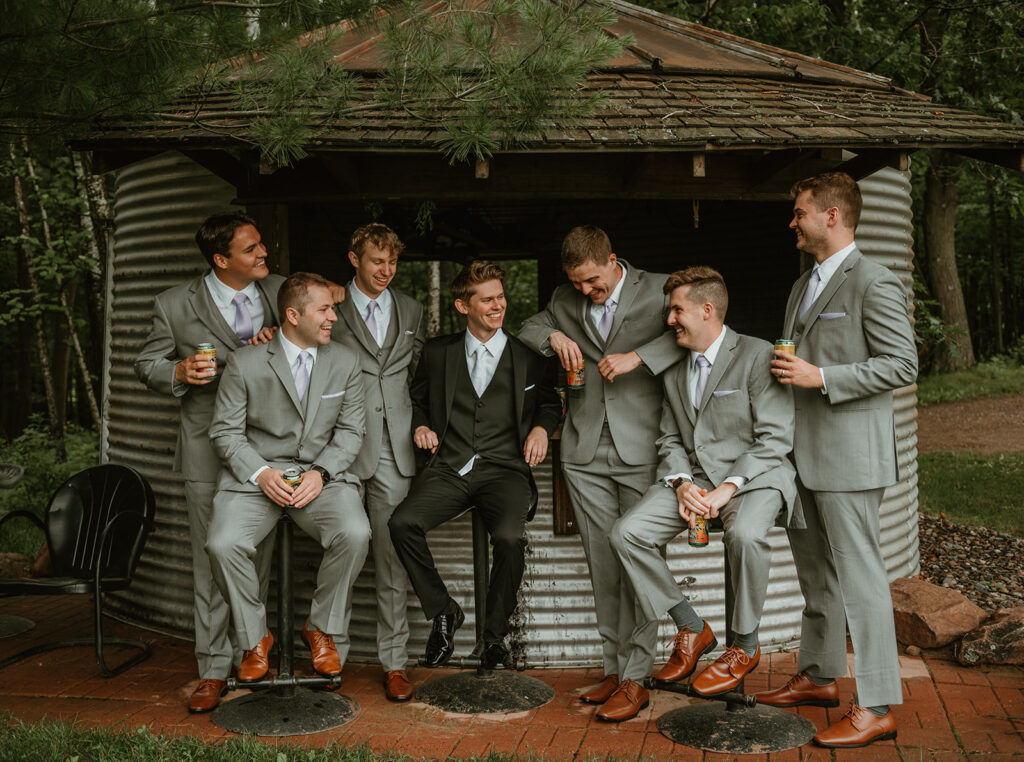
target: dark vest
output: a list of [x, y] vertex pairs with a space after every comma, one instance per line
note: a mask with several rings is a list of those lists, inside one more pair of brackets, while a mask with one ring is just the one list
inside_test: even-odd
[[459, 471], [475, 453], [482, 459], [525, 471], [528, 469], [521, 452], [516, 414], [513, 371], [510, 345], [506, 344], [491, 381], [482, 397], [478, 397], [471, 381], [465, 360], [460, 362], [456, 377], [456, 386], [450, 418], [439, 453], [440, 458], [454, 470]]

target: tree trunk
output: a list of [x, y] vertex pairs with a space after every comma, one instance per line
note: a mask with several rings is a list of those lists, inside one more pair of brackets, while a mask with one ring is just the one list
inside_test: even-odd
[[440, 322], [441, 318], [440, 309], [440, 261], [429, 261], [429, 277], [427, 315], [427, 337], [434, 337], [440, 334]]
[[939, 304], [942, 320], [956, 332], [938, 354], [940, 369], [951, 370], [972, 367], [975, 361], [966, 309], [956, 265], [955, 234], [955, 218], [958, 201], [956, 186], [956, 169], [960, 162], [944, 152], [932, 152], [926, 175], [924, 199], [924, 216], [925, 254], [928, 266], [929, 284], [933, 296]]
[[71, 153], [81, 195], [86, 203], [87, 212], [82, 215], [82, 227], [90, 232], [89, 266], [85, 273], [85, 285], [90, 344], [90, 368], [102, 369], [104, 341], [105, 267], [110, 235], [114, 225], [112, 212], [107, 197], [103, 177], [92, 172], [90, 154]]
[[992, 329], [995, 354], [1003, 354], [1005, 350], [1003, 328], [1003, 307], [1002, 292], [1003, 288], [1002, 267], [998, 243], [999, 231], [996, 216], [996, 211], [994, 187], [994, 179], [990, 178], [987, 184], [987, 194], [990, 230], [989, 241], [989, 261], [988, 276], [991, 302], [990, 323]]

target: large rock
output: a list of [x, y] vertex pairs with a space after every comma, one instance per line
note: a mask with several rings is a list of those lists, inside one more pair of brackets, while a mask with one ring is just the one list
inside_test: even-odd
[[956, 650], [956, 655], [959, 662], [964, 665], [989, 664], [1024, 665], [1024, 606], [1010, 609], [998, 609], [985, 625], [967, 634]]
[[942, 587], [920, 579], [901, 578], [892, 582], [890, 589], [892, 596], [897, 639], [902, 643], [927, 648], [937, 648], [952, 642], [978, 627], [987, 617], [986, 612], [957, 591]]

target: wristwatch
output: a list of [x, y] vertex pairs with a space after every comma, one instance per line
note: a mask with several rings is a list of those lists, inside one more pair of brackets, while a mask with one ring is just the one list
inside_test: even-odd
[[668, 482], [669, 486], [674, 489], [677, 489], [688, 480], [681, 477], [676, 477]]
[[310, 470], [318, 472], [322, 478], [322, 484], [324, 485], [328, 484], [331, 480], [331, 474], [327, 470], [320, 466], [315, 464], [310, 466]]

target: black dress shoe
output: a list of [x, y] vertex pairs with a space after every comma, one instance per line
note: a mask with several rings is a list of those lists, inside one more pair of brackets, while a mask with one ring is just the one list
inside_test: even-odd
[[454, 611], [443, 613], [433, 619], [432, 629], [427, 642], [424, 659], [425, 667], [438, 667], [445, 663], [451, 656], [454, 650], [454, 635], [465, 619], [462, 609], [453, 600]]
[[496, 642], [487, 644], [481, 656], [481, 667], [488, 670], [495, 670], [499, 664], [503, 665], [506, 669], [514, 669], [514, 663], [509, 651], [502, 642]]

